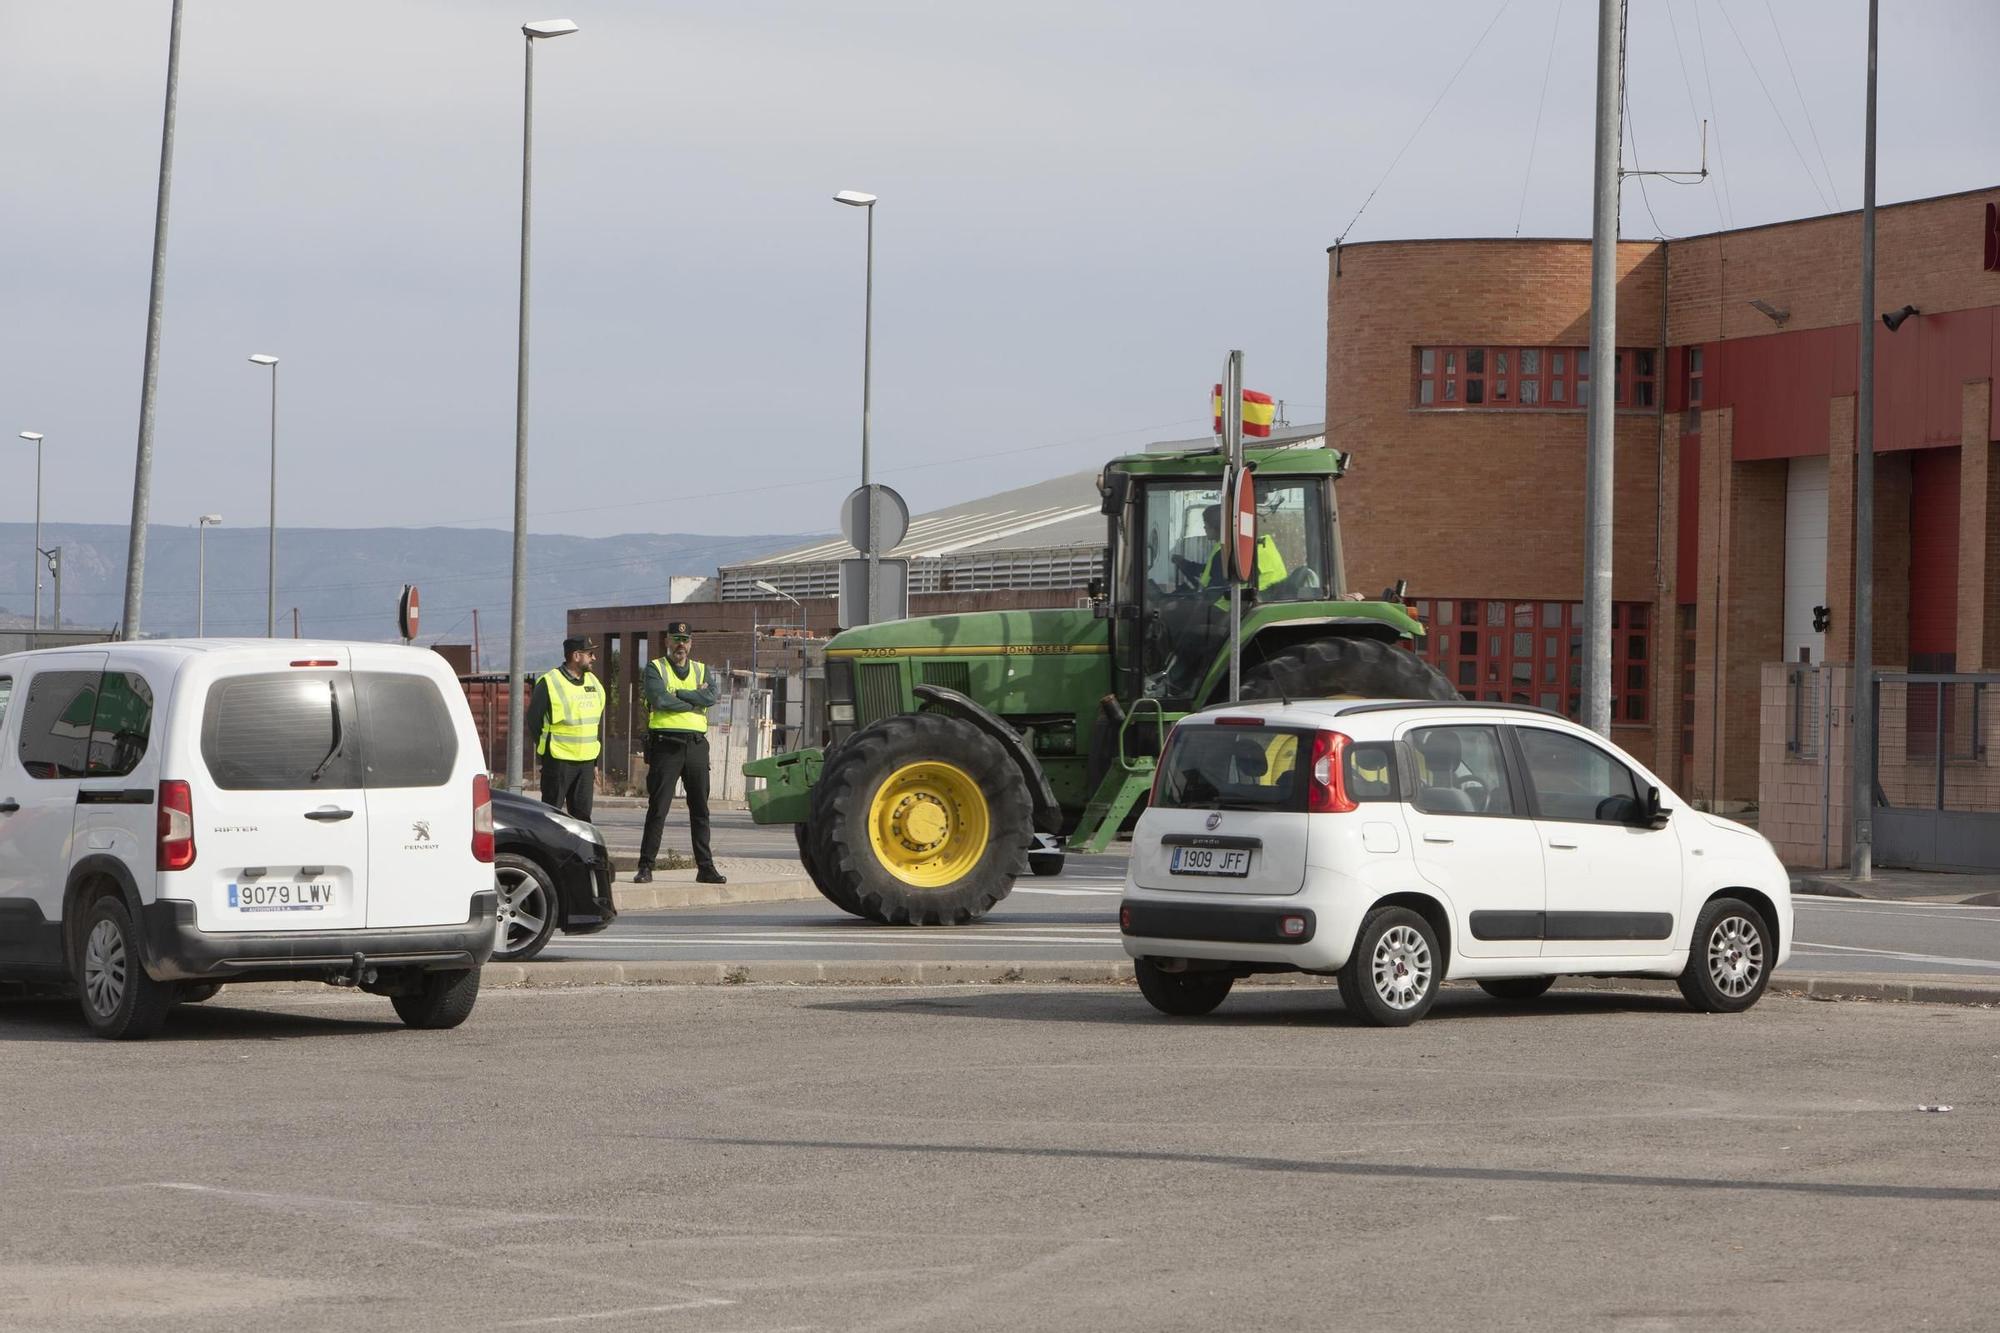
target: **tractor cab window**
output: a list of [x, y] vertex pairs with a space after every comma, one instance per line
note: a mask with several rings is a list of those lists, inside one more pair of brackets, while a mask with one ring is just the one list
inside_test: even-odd
[[[1224, 527], [1218, 481], [1161, 481], [1146, 485], [1135, 516], [1139, 539], [1130, 555], [1139, 575], [1142, 626], [1140, 661], [1144, 692], [1174, 708], [1195, 698], [1227, 644], [1228, 586], [1221, 557]], [[1258, 534], [1255, 578], [1247, 585], [1246, 612], [1254, 604], [1314, 600], [1324, 596], [1328, 575], [1325, 481], [1320, 478], [1274, 479], [1257, 487]]]

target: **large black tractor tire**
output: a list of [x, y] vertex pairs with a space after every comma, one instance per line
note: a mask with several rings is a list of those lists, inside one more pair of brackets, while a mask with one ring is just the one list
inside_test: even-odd
[[838, 890], [831, 881], [817, 866], [813, 853], [813, 843], [810, 833], [811, 826], [809, 822], [800, 822], [793, 825], [801, 862], [813, 884], [830, 903], [843, 911], [856, 916], [863, 915], [858, 904], [850, 897]]
[[1244, 671], [1242, 682], [1242, 697], [1257, 699], [1306, 699], [1348, 696], [1369, 698], [1456, 701], [1461, 697], [1456, 688], [1431, 664], [1400, 646], [1374, 639], [1337, 637], [1290, 645]]
[[879, 923], [898, 925], [955, 925], [978, 919], [1008, 893], [1033, 841], [1032, 810], [1026, 783], [1000, 745], [970, 724], [942, 713], [911, 713], [885, 718], [852, 735], [825, 763], [815, 784], [806, 840], [816, 881], [830, 900], [852, 899], [858, 914]]

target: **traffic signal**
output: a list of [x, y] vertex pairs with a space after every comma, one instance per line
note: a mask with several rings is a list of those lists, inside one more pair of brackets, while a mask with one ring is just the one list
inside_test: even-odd
[[1813, 630], [1817, 633], [1824, 633], [1828, 630], [1830, 623], [1830, 608], [1824, 605], [1816, 605], [1813, 609]]

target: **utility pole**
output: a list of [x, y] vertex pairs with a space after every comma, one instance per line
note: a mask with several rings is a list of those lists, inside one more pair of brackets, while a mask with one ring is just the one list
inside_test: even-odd
[[1856, 408], [1857, 449], [1855, 469], [1854, 625], [1851, 813], [1853, 833], [1851, 868], [1855, 878], [1866, 881], [1872, 877], [1872, 808], [1875, 766], [1875, 707], [1873, 677], [1874, 440], [1873, 436], [1875, 323], [1876, 157], [1878, 0], [1869, 0], [1868, 21], [1860, 288], [1859, 359]]
[[1614, 464], [1616, 389], [1616, 253], [1619, 225], [1621, 118], [1621, 0], [1599, 0], [1596, 126], [1591, 264], [1590, 365], [1591, 382], [1585, 474], [1585, 590], [1583, 616], [1582, 722], [1608, 738], [1611, 724], [1611, 654]]
[[300, 621], [300, 608], [295, 606], [291, 611], [293, 627], [293, 636], [295, 640], [301, 638]]
[[54, 630], [60, 633], [62, 626], [62, 548], [58, 546], [41, 553], [45, 558], [54, 586]]

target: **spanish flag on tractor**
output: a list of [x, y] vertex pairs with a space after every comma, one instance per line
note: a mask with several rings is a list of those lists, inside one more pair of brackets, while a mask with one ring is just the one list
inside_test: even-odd
[[[1245, 389], [1242, 393], [1242, 426], [1244, 436], [1265, 437], [1270, 436], [1276, 413], [1274, 402], [1270, 395]], [[1212, 405], [1215, 434], [1222, 434], [1222, 386], [1218, 384], [1213, 388]]]

